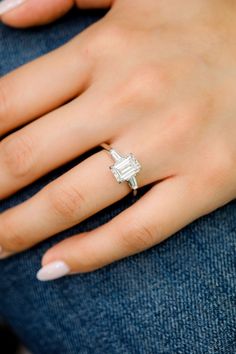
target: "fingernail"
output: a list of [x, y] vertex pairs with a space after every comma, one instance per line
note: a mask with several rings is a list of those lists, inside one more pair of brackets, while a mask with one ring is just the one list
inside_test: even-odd
[[4, 251], [3, 247], [1, 245], [0, 248], [0, 260], [3, 260], [7, 258], [13, 254], [14, 253]]
[[61, 261], [56, 261], [46, 265], [39, 270], [37, 274], [37, 279], [41, 281], [48, 281], [57, 279], [69, 274], [70, 273], [70, 269], [68, 265], [65, 262]]
[[2, 0], [4, 1], [0, 2], [0, 16], [15, 8], [19, 6], [24, 2], [27, 0]]

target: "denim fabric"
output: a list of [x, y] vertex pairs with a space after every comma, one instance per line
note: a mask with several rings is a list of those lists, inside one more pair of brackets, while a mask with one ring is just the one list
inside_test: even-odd
[[[51, 245], [68, 236], [81, 231], [89, 230], [107, 221], [135, 201], [130, 196], [110, 207], [77, 226], [44, 242], [30, 250], [0, 263], [0, 313], [34, 354], [236, 354], [236, 305], [235, 292], [236, 288], [235, 267], [236, 225], [236, 203], [234, 202], [195, 222], [161, 244], [149, 250], [113, 264], [94, 272], [70, 277], [47, 283], [41, 283], [34, 277], [39, 268], [42, 255]], [[19, 31], [0, 26], [0, 71], [1, 75], [26, 62], [60, 45], [103, 15], [104, 11], [73, 11], [63, 19], [52, 25], [38, 29]], [[49, 182], [84, 159], [85, 155], [41, 179], [0, 204], [0, 212], [29, 198]]]

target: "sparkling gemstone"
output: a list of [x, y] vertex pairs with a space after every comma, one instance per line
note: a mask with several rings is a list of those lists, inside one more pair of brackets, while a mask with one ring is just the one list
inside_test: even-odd
[[117, 161], [115, 162], [113, 166], [111, 166], [111, 170], [114, 175], [116, 179], [119, 183], [126, 181], [128, 181], [133, 177], [137, 175], [141, 168], [141, 166], [137, 159], [135, 158], [133, 154], [130, 154], [125, 157], [121, 158]]

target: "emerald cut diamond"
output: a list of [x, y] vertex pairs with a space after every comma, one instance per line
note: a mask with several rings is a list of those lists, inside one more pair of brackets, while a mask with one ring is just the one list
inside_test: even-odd
[[141, 166], [137, 159], [135, 158], [133, 154], [129, 154], [129, 155], [122, 157], [120, 156], [114, 164], [110, 168], [117, 181], [120, 183], [125, 181], [129, 182], [132, 178], [136, 176], [139, 171], [141, 170]]
[[109, 152], [114, 162], [114, 163], [110, 168], [111, 171], [118, 183], [127, 182], [129, 186], [133, 191], [134, 196], [137, 194], [138, 184], [136, 177], [138, 173], [139, 173], [141, 169], [141, 165], [139, 162], [132, 153], [131, 153], [127, 155], [123, 155], [120, 153], [115, 149], [110, 147], [107, 143], [100, 144], [105, 150]]

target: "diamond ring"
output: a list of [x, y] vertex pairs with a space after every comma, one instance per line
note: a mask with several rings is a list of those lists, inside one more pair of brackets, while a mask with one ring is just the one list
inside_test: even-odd
[[105, 150], [109, 152], [114, 162], [114, 163], [110, 168], [111, 171], [116, 179], [118, 183], [127, 182], [130, 187], [133, 191], [134, 195], [136, 195], [137, 194], [138, 184], [136, 177], [138, 173], [139, 173], [141, 169], [141, 165], [139, 162], [132, 153], [125, 155], [120, 154], [118, 151], [111, 147], [107, 144], [103, 143], [105, 144], [101, 144], [101, 145]]

